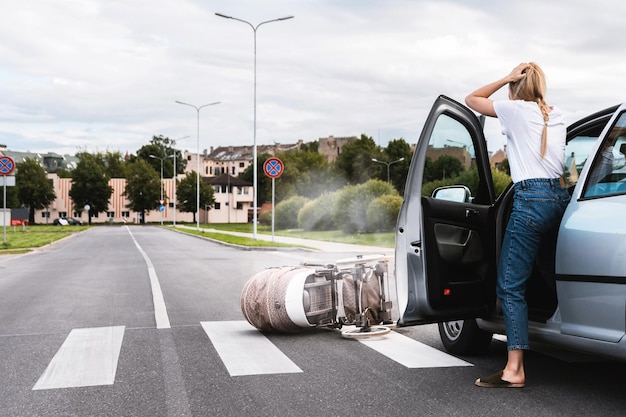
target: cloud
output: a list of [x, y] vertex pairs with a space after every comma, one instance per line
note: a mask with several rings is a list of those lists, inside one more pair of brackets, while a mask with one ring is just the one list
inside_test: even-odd
[[563, 109], [571, 120], [624, 100], [622, 76], [626, 63], [619, 59], [622, 48], [620, 17], [626, 6], [605, 0], [590, 3], [580, 0], [531, 0], [524, 2], [392, 0], [378, 1], [215, 0], [135, 0], [131, 2], [96, 0], [5, 2], [0, 8], [0, 142], [15, 150], [74, 153], [78, 150], [109, 149], [134, 152], [157, 134], [172, 137], [192, 136], [178, 144], [195, 152], [197, 114], [193, 108], [176, 104], [175, 99], [198, 105], [219, 101], [219, 105], [203, 109], [200, 114], [200, 147], [252, 144], [254, 122], [254, 32], [248, 24], [215, 16], [215, 11], [257, 23], [293, 14], [294, 19], [264, 24], [257, 29], [257, 143], [308, 141], [329, 135], [341, 136], [367, 134], [382, 144], [398, 136], [415, 143], [433, 100], [441, 93], [461, 101], [468, 92], [503, 75], [520, 61], [533, 60], [543, 65], [549, 80], [549, 100]]

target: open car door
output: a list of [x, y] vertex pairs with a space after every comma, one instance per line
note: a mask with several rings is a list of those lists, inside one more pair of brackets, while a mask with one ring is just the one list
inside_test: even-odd
[[395, 274], [399, 311], [399, 325], [420, 324], [486, 316], [495, 303], [496, 235], [494, 216], [495, 193], [482, 125], [474, 113], [464, 106], [445, 96], [440, 96], [434, 104], [416, 146], [409, 171], [403, 203], [399, 214], [396, 232]]

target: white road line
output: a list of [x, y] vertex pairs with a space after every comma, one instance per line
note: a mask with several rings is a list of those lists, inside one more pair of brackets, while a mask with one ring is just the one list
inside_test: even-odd
[[303, 371], [296, 365], [273, 344], [255, 328], [246, 321], [219, 321], [217, 322], [201, 322], [202, 327], [210, 339], [231, 376], [270, 374], [298, 373]]
[[37, 390], [107, 385], [111, 385], [114, 383], [118, 360], [125, 328], [124, 326], [76, 329], [72, 330], [46, 369], [32, 389]]
[[152, 292], [156, 324], [157, 329], [168, 329], [171, 327], [160, 284], [154, 267], [150, 259], [138, 243], [128, 226], [124, 226], [127, 230], [136, 246], [143, 257], [148, 267], [148, 270]]
[[436, 349], [421, 343], [413, 339], [392, 331], [386, 335], [379, 338], [371, 339], [359, 339], [359, 342], [373, 349], [400, 364], [408, 368], [428, 368], [445, 367], [472, 366], [474, 365]]

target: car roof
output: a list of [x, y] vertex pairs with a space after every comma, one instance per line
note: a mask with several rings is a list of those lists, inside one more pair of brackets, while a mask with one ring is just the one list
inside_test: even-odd
[[588, 122], [612, 115], [620, 107], [619, 103], [618, 105], [612, 106], [603, 110], [596, 112], [581, 119], [577, 121], [572, 124], [567, 128], [568, 136], [574, 131], [580, 127], [587, 124]]

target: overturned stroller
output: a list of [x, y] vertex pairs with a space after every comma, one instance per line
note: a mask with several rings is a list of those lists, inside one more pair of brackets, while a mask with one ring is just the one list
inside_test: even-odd
[[341, 260], [335, 264], [323, 265], [307, 264], [269, 268], [251, 277], [244, 286], [241, 295], [241, 309], [248, 322], [261, 331], [270, 332], [297, 332], [305, 329], [320, 328], [342, 329], [345, 325], [353, 328], [341, 331], [342, 336], [348, 338], [361, 338], [384, 335], [389, 332], [393, 325], [392, 316], [392, 303], [389, 298], [388, 257], [375, 255]]

